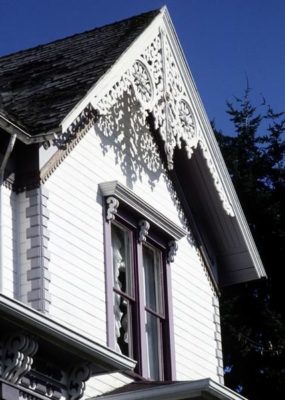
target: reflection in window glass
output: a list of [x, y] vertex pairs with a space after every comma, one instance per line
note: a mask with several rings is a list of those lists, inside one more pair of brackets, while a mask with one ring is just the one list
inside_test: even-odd
[[121, 353], [127, 356], [133, 356], [132, 345], [132, 311], [130, 302], [118, 294], [116, 292], [114, 295], [114, 304], [115, 324], [116, 346], [116, 350]]
[[162, 290], [162, 275], [161, 252], [157, 249], [148, 245], [143, 245], [143, 261], [144, 283], [145, 300], [146, 320], [146, 336], [147, 348], [148, 374], [149, 378], [156, 380], [162, 379], [162, 361], [163, 345], [162, 341], [161, 326], [163, 310], [162, 303], [163, 305]]
[[131, 342], [132, 313], [130, 301], [123, 295], [125, 294], [131, 296], [132, 294], [132, 281], [131, 260], [130, 233], [127, 229], [119, 227], [118, 225], [112, 224], [111, 236], [112, 242], [113, 266], [113, 276], [114, 298], [115, 333], [116, 339], [116, 350], [119, 352], [128, 356], [132, 356], [132, 340]]
[[147, 350], [148, 370], [149, 378], [156, 380], [161, 380], [161, 359], [162, 347], [160, 331], [160, 320], [155, 316], [147, 312], [146, 313], [146, 328]]
[[144, 275], [145, 297], [145, 305], [152, 310], [160, 313], [163, 311], [162, 308], [161, 273], [160, 252], [156, 249], [152, 248], [148, 246], [143, 246], [143, 261]]
[[118, 226], [113, 224], [112, 227], [112, 243], [113, 263], [114, 285], [115, 288], [130, 295], [132, 294], [132, 279], [130, 259], [131, 258], [130, 251], [130, 235], [129, 231]]

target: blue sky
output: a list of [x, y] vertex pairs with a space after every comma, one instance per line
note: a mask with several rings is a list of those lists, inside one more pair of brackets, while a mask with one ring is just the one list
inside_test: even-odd
[[0, 0], [0, 56], [16, 51], [27, 48], [112, 22], [146, 11], [167, 5], [175, 26], [191, 70], [210, 119], [215, 118], [217, 127], [221, 128], [229, 133], [232, 129], [225, 111], [225, 102], [243, 93], [248, 78], [256, 101], [261, 103], [261, 93], [277, 111], [285, 110], [285, 0], [140, 0]]

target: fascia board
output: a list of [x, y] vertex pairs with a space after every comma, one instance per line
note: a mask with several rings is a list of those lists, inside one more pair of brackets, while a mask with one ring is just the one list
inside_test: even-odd
[[41, 144], [46, 141], [51, 140], [56, 136], [54, 135], [61, 133], [61, 129], [59, 128], [54, 129], [52, 132], [41, 133], [33, 136], [17, 125], [4, 115], [0, 113], [0, 128], [1, 128], [8, 133], [12, 135], [16, 134], [17, 138], [25, 144], [28, 145], [32, 144], [37, 143]]
[[25, 131], [10, 120], [5, 116], [0, 113], [0, 127], [6, 132], [12, 135], [15, 134], [16, 134], [19, 139], [26, 144], [29, 144], [31, 139], [31, 136]]
[[219, 384], [208, 378], [190, 382], [180, 382], [161, 385], [157, 387], [153, 387], [148, 389], [144, 389], [118, 394], [102, 396], [102, 400], [145, 400], [149, 399], [156, 400], [189, 400], [193, 398], [198, 399], [207, 399], [209, 394], [212, 396], [213, 400], [245, 400], [247, 399], [224, 386]]
[[119, 371], [133, 370], [136, 364], [136, 362], [98, 343], [79, 334], [59, 323], [53, 320], [49, 317], [39, 312], [16, 300], [2, 294], [0, 294], [0, 312], [2, 312], [8, 316], [11, 322], [14, 320], [18, 322], [20, 321], [25, 325], [36, 330], [43, 337], [59, 344], [63, 343], [75, 352], [87, 358], [100, 361], [106, 365], [114, 372], [114, 370]]
[[240, 229], [240, 232], [245, 242], [257, 274], [257, 278], [266, 277], [266, 273], [247, 222], [234, 187], [213, 131], [195, 83], [185, 56], [169, 14], [166, 7], [164, 10], [163, 19], [167, 32], [169, 38], [170, 38], [176, 60], [182, 73], [184, 80], [185, 86], [188, 91], [189, 99], [193, 101], [193, 105], [201, 127], [204, 133], [204, 138], [208, 145], [208, 147], [222, 183], [226, 194], [228, 197], [233, 208], [236, 220]]

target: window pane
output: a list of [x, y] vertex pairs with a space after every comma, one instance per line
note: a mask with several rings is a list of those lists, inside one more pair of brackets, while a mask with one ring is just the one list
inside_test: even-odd
[[114, 293], [114, 307], [115, 325], [116, 347], [116, 351], [117, 351], [127, 356], [131, 357], [133, 356], [132, 345], [132, 311], [130, 302], [117, 293]]
[[160, 326], [160, 319], [147, 312], [146, 313], [146, 327], [147, 349], [148, 370], [149, 378], [155, 380], [159, 380], [163, 378], [161, 375], [162, 365], [162, 344]]
[[132, 296], [132, 283], [131, 258], [130, 233], [128, 230], [118, 226], [112, 223], [112, 234], [111, 238], [112, 242], [113, 264], [114, 288], [122, 291]]
[[145, 306], [155, 311], [161, 313], [163, 312], [162, 305], [162, 299], [161, 276], [161, 269], [160, 252], [156, 249], [143, 245], [143, 258], [144, 278], [145, 300]]

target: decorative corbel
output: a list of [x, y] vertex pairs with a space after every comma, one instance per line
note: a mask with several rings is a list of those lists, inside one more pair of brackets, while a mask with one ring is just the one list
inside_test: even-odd
[[107, 221], [110, 221], [115, 219], [115, 216], [117, 213], [119, 205], [119, 201], [115, 197], [111, 196], [106, 199], [107, 208], [106, 209], [106, 217]]
[[16, 385], [30, 370], [33, 363], [33, 357], [36, 353], [38, 349], [38, 344], [33, 338], [28, 336], [24, 334], [18, 334], [20, 335], [15, 335], [9, 338], [6, 343], [4, 343], [2, 355], [2, 378]]
[[85, 388], [85, 382], [91, 377], [92, 373], [92, 368], [90, 364], [86, 363], [87, 364], [81, 364], [74, 367], [70, 372], [67, 384], [67, 388], [68, 400], [77, 400], [81, 398], [83, 396]]
[[168, 263], [172, 263], [174, 262], [174, 258], [176, 255], [178, 249], [178, 245], [176, 241], [174, 240], [173, 240], [168, 243], [168, 248], [167, 261]]
[[139, 231], [139, 241], [140, 243], [146, 241], [147, 236], [150, 228], [150, 223], [146, 220], [140, 220], [139, 223], [140, 230]]

